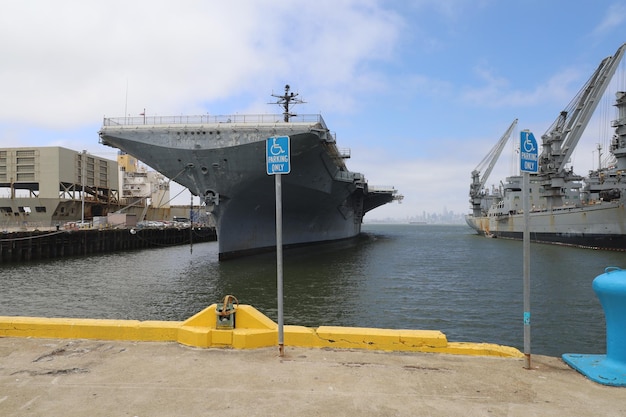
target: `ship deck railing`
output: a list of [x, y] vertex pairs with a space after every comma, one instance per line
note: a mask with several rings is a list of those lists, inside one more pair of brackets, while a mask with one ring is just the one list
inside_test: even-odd
[[[349, 159], [351, 156], [351, 152], [350, 148], [337, 148], [338, 150], [339, 156], [343, 159]], [[334, 138], [334, 135], [333, 136]]]
[[394, 186], [377, 185], [375, 186], [368, 186], [368, 192], [371, 193], [394, 193], [394, 195], [397, 191]]
[[284, 122], [284, 115], [280, 114], [256, 114], [214, 115], [208, 115], [172, 116], [141, 116], [109, 118], [104, 118], [103, 126], [130, 126], [153, 125], [191, 125], [214, 124], [226, 124], [230, 123], [245, 124], [271, 124], [294, 123], [311, 123], [309, 124], [321, 123], [325, 128], [326, 124], [320, 114], [308, 114], [291, 116], [289, 122]]
[[[365, 183], [365, 177], [361, 173], [349, 171], [345, 169], [336, 172], [334, 178], [339, 181], [350, 182], [348, 183], [356, 182], [360, 182]], [[343, 159], [338, 161], [343, 162]]]

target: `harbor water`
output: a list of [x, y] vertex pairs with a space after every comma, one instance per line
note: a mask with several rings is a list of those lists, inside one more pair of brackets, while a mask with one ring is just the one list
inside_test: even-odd
[[[284, 323], [316, 327], [321, 325], [440, 330], [453, 342], [485, 342], [523, 348], [523, 242], [480, 237], [466, 226], [365, 224], [361, 237], [351, 241], [290, 250], [284, 252]], [[276, 259], [274, 253], [219, 262], [216, 242], [177, 246], [0, 266], [0, 315], [182, 321], [231, 293], [243, 304], [250, 304], [271, 318], [277, 320]], [[531, 244], [531, 353], [556, 356], [566, 353], [606, 353], [604, 313], [592, 288], [592, 281], [609, 266], [626, 267], [626, 254], [541, 244]]]

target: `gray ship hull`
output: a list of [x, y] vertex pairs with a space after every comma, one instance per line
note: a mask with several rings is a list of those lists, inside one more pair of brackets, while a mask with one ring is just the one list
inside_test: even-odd
[[[251, 116], [232, 116], [224, 123], [217, 120], [195, 120], [191, 123], [149, 120], [150, 124], [133, 125], [131, 119], [106, 119], [100, 133], [102, 143], [125, 151], [205, 199], [208, 210], [212, 212], [216, 222], [220, 260], [275, 248], [276, 243], [275, 220], [275, 178], [266, 173], [266, 139], [275, 136], [290, 136], [290, 153], [291, 173], [282, 175], [283, 245], [288, 246], [331, 241], [354, 237], [360, 233], [363, 216], [369, 210], [396, 199], [395, 189], [372, 190], [361, 174], [348, 171], [344, 163], [344, 156], [335, 145], [334, 136], [329, 132], [320, 116], [316, 116], [307, 121], [276, 122], [277, 116], [264, 115], [251, 122]], [[265, 119], [274, 120], [266, 124]], [[242, 122], [241, 117], [249, 118]]]
[[[585, 248], [626, 251], [626, 210], [623, 204], [616, 202], [604, 202], [588, 206], [557, 209], [550, 211], [530, 212], [529, 217], [530, 240], [535, 242], [568, 245]], [[470, 215], [466, 216], [466, 223], [478, 233], [489, 237], [522, 240], [524, 228], [524, 214], [512, 214], [508, 215], [476, 217]]]

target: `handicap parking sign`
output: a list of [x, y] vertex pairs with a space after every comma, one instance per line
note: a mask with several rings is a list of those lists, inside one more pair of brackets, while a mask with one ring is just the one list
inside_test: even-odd
[[529, 131], [525, 130], [525, 131], [520, 132], [520, 168], [522, 172], [537, 173], [538, 171], [538, 149], [537, 142], [533, 134]]
[[290, 171], [290, 140], [289, 136], [281, 136], [277, 137], [271, 137], [266, 140], [266, 151], [267, 173], [268, 175], [283, 174], [288, 174]]

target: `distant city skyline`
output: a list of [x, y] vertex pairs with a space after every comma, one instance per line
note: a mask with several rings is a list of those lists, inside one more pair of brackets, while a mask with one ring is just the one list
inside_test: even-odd
[[428, 212], [424, 211], [420, 214], [403, 218], [394, 218], [390, 217], [384, 218], [376, 217], [375, 212], [371, 212], [372, 215], [368, 214], [364, 219], [364, 223], [401, 223], [422, 222], [428, 224], [465, 224], [465, 215], [469, 213], [469, 209], [465, 212], [458, 212], [450, 211], [445, 208], [439, 212]]

